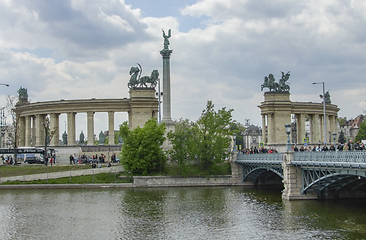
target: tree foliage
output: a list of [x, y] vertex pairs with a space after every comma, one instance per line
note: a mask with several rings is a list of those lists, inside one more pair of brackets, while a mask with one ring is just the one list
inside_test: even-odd
[[176, 129], [175, 133], [167, 134], [173, 146], [172, 154], [178, 161], [183, 163], [188, 160], [197, 160], [201, 170], [208, 174], [212, 174], [212, 166], [216, 163], [222, 162], [229, 154], [228, 150], [231, 141], [229, 137], [232, 133], [229, 126], [233, 123], [231, 114], [233, 110], [226, 110], [226, 108], [216, 111], [214, 109], [214, 105], [212, 101], [208, 101], [206, 106], [196, 123], [190, 123], [186, 120], [181, 122], [181, 126]]
[[342, 130], [339, 136], [338, 141], [338, 142], [342, 144], [344, 144], [347, 140], [346, 139], [343, 131]]
[[120, 135], [124, 142], [121, 154], [122, 159], [120, 161], [126, 170], [131, 172], [133, 174], [139, 174], [146, 175], [153, 172], [157, 172], [162, 170], [166, 162], [166, 157], [161, 147], [165, 140], [164, 134], [165, 132], [165, 124], [158, 124], [154, 117], [146, 122], [143, 128], [138, 127], [132, 130], [130, 130], [126, 121], [120, 127]]
[[366, 121], [363, 121], [360, 125], [358, 133], [356, 137], [355, 136], [355, 141], [357, 141], [366, 140]]

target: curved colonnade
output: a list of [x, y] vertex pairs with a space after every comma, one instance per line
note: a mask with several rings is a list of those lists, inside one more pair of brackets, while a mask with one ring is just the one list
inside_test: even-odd
[[[296, 142], [298, 144], [303, 144], [303, 140], [306, 136], [305, 123], [308, 122], [310, 127], [308, 135], [310, 144], [319, 144], [323, 142], [324, 136], [324, 110], [323, 103], [301, 102], [291, 102], [289, 98], [290, 94], [288, 93], [278, 93], [268, 92], [264, 94], [265, 101], [258, 106], [261, 110], [262, 118], [262, 140], [266, 145], [275, 147], [281, 143], [282, 145], [287, 142], [287, 134], [284, 125], [291, 123], [291, 115], [295, 116], [297, 137]], [[336, 133], [338, 132], [337, 123], [337, 118], [339, 109], [336, 105], [327, 103], [326, 106], [326, 119], [325, 117], [327, 132], [327, 138], [329, 139], [329, 134]]]
[[59, 115], [63, 113], [67, 113], [67, 139], [68, 145], [76, 145], [75, 132], [75, 115], [78, 113], [87, 113], [87, 140], [93, 139], [93, 141], [88, 141], [88, 145], [94, 145], [94, 112], [108, 112], [109, 145], [114, 145], [114, 112], [128, 112], [129, 126], [132, 129], [138, 126], [142, 127], [146, 121], [152, 117], [156, 117], [158, 113], [158, 100], [155, 96], [155, 89], [151, 88], [135, 88], [130, 90], [130, 98], [116, 99], [101, 99], [67, 100], [40, 102], [33, 103], [25, 102], [21, 102], [17, 105], [15, 110], [19, 119], [18, 134], [18, 146], [23, 146], [27, 147], [34, 146], [43, 146], [45, 139], [45, 129], [43, 124], [46, 116], [49, 116], [50, 124], [50, 130], [56, 130], [54, 135], [50, 142], [50, 146], [58, 146], [60, 137], [59, 132]]

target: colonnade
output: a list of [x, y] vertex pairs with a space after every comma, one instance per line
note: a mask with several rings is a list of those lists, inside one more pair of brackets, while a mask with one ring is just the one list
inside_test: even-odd
[[297, 144], [303, 144], [303, 140], [306, 136], [306, 131], [305, 126], [308, 121], [310, 128], [308, 134], [308, 139], [310, 144], [321, 144], [324, 140], [324, 121], [326, 121], [326, 127], [327, 137], [326, 142], [329, 143], [331, 138], [332, 133], [337, 133], [337, 116], [339, 109], [335, 104], [326, 104], [326, 115], [324, 120], [324, 109], [322, 103], [300, 102], [291, 102], [289, 98], [290, 94], [288, 93], [280, 93], [268, 92], [264, 94], [265, 101], [258, 106], [261, 110], [262, 120], [262, 141], [268, 146], [284, 145], [287, 141], [287, 136], [284, 124], [292, 124], [291, 116], [294, 116], [296, 122]]
[[19, 119], [18, 134], [18, 146], [23, 146], [27, 147], [36, 146], [44, 146], [45, 142], [45, 125], [46, 117], [49, 117], [49, 130], [54, 133], [49, 145], [58, 147], [60, 138], [59, 115], [67, 113], [67, 139], [68, 145], [76, 145], [76, 113], [87, 113], [87, 145], [94, 145], [94, 116], [95, 112], [108, 112], [109, 145], [114, 145], [114, 118], [115, 112], [127, 112], [129, 116], [128, 115], [130, 130], [138, 126], [143, 127], [144, 123], [152, 117], [155, 117], [158, 112], [158, 101], [155, 95], [155, 89], [150, 88], [130, 89], [130, 99], [125, 98], [121, 99], [99, 99], [77, 100], [65, 100], [45, 102], [29, 103], [17, 105], [15, 110]]

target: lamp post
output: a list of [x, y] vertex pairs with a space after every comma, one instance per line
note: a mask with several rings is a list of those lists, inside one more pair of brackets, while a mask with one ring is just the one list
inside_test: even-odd
[[336, 143], [335, 141], [336, 139], [337, 133], [332, 133], [334, 145], [335, 147]]
[[286, 129], [287, 138], [286, 151], [290, 151], [292, 150], [290, 140], [291, 124], [287, 124], [285, 125], [284, 125]]
[[236, 153], [236, 149], [237, 151], [236, 146], [236, 133], [234, 133], [233, 136], [233, 144], [234, 144], [233, 148], [233, 152]]
[[9, 87], [9, 84], [0, 83], [0, 85], [5, 85], [3, 86]]
[[311, 84], [322, 84], [323, 86], [323, 96], [322, 94], [323, 102], [323, 117], [324, 133], [324, 144], [328, 143], [327, 142], [327, 137], [326, 120], [326, 113], [325, 100], [324, 95], [325, 97], [325, 83], [323, 82], [315, 82]]

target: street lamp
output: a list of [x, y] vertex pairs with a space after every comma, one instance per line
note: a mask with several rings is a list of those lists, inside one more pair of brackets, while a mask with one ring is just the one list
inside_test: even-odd
[[334, 145], [335, 147], [336, 143], [335, 141], [336, 139], [337, 133], [332, 133]]
[[0, 85], [5, 85], [3, 86], [9, 87], [9, 84], [0, 83]]
[[233, 144], [234, 144], [233, 148], [233, 152], [236, 153], [236, 133], [234, 133], [233, 136]]
[[287, 138], [286, 151], [291, 151], [292, 149], [291, 150], [290, 136], [291, 128], [291, 124], [286, 124], [284, 125], [286, 129]]
[[326, 115], [325, 98], [325, 83], [323, 82], [315, 82], [311, 84], [322, 84], [323, 86], [323, 96], [322, 94], [323, 102], [323, 117], [324, 133], [324, 144], [328, 143], [327, 142], [327, 138], [326, 121]]

